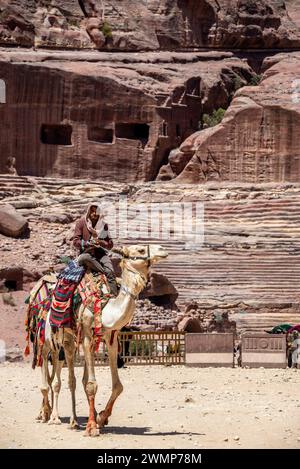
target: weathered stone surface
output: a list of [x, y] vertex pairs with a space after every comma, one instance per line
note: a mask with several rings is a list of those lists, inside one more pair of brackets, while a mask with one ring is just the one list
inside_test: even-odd
[[[300, 67], [300, 55], [296, 53], [289, 56], [282, 56], [271, 59], [274, 65], [266, 71], [259, 86], [244, 87], [238, 90], [220, 125], [197, 132], [192, 135], [182, 144], [177, 152], [176, 157], [180, 164], [175, 167], [170, 159], [169, 165], [172, 169], [176, 182], [202, 183], [209, 181], [264, 182], [299, 181], [300, 176], [299, 157], [300, 148], [298, 136], [300, 129], [300, 109], [299, 90], [297, 86]], [[180, 168], [188, 161], [183, 170]]]
[[202, 327], [199, 319], [188, 317], [186, 317], [180, 321], [177, 327], [178, 327], [178, 331], [183, 331], [191, 333], [194, 333], [203, 332], [203, 327]]
[[149, 0], [145, 3], [138, 0], [106, 0], [102, 2], [96, 2], [92, 0], [52, 0], [52, 2], [27, 0], [0, 0], [0, 45], [57, 48], [98, 49], [132, 51], [137, 50], [180, 49], [206, 47], [252, 48], [299, 47], [299, 32], [297, 28], [298, 11], [294, 1], [262, 0], [258, 2], [254, 0], [181, 0]]
[[42, 215], [41, 219], [50, 223], [56, 223], [63, 224], [68, 224], [73, 221], [73, 217], [69, 214], [60, 214], [54, 215], [44, 214], [46, 215]]
[[16, 211], [12, 205], [8, 204], [0, 207], [0, 232], [5, 235], [16, 238], [22, 235], [28, 228], [28, 224], [27, 220]]
[[24, 289], [24, 287], [29, 288], [30, 283], [38, 280], [41, 276], [41, 272], [33, 270], [32, 271], [28, 270], [21, 265], [17, 265], [10, 267], [10, 266], [0, 269], [0, 292], [15, 291], [19, 291]]
[[[138, 56], [131, 54], [112, 54], [96, 52], [30, 52], [23, 54], [18, 51], [3, 51], [0, 55], [1, 71], [0, 78], [6, 85], [6, 102], [0, 105], [0, 150], [3, 155], [13, 154], [16, 160], [16, 169], [19, 175], [92, 178], [126, 183], [141, 180], [154, 180], [172, 149], [178, 147], [189, 135], [197, 130], [203, 112], [209, 112], [216, 106], [227, 108], [235, 91], [235, 81], [246, 85], [255, 74], [246, 62], [227, 52], [185, 53], [151, 53]], [[5, 159], [0, 160], [0, 172], [6, 172]], [[174, 161], [176, 169], [183, 163]]]
[[166, 276], [152, 272], [151, 273], [147, 287], [143, 291], [140, 296], [142, 298], [148, 298], [153, 301], [157, 300], [157, 301], [162, 303], [171, 305], [175, 303], [178, 296], [178, 293], [176, 289]]
[[[173, 330], [181, 320], [199, 323], [204, 331], [234, 330], [233, 318], [239, 330], [263, 330], [283, 319], [295, 323], [299, 315], [299, 284], [298, 280], [299, 250], [299, 107], [297, 83], [299, 72], [299, 52], [274, 54], [274, 50], [299, 48], [300, 9], [298, 1], [208, 0], [155, 0], [59, 1], [0, 1], [0, 45], [8, 48], [0, 50], [0, 173], [0, 200], [13, 204], [20, 214], [34, 221], [30, 240], [10, 239], [0, 235], [1, 249], [0, 268], [19, 264], [33, 271], [45, 272], [54, 264], [58, 270], [61, 256], [69, 254], [69, 226], [59, 224], [74, 220], [82, 214], [85, 205], [95, 197], [117, 202], [119, 195], [127, 195], [131, 202], [203, 202], [205, 210], [205, 240], [202, 247], [189, 250], [183, 240], [162, 240], [170, 254], [165, 263], [155, 268], [155, 275], [169, 279], [179, 293], [178, 302], [181, 312], [157, 305], [164, 295], [153, 295], [156, 305], [143, 299], [138, 305], [137, 325], [148, 330]], [[210, 114], [220, 107], [228, 110], [220, 126], [198, 131], [204, 113]], [[164, 281], [149, 286], [151, 294], [166, 290]], [[255, 82], [263, 72], [265, 77], [259, 86], [245, 86]], [[133, 239], [115, 239], [116, 243], [141, 242]], [[164, 182], [147, 183], [156, 179]]]
[[[184, 240], [163, 239], [159, 241], [169, 251], [169, 256], [164, 262], [153, 267], [153, 272], [166, 276], [179, 292], [175, 308], [170, 309], [155, 305], [147, 299], [139, 302], [134, 324], [140, 327], [144, 325], [151, 329], [175, 330], [184, 316], [200, 319], [207, 332], [214, 315], [217, 327], [235, 320], [237, 331], [260, 331], [269, 330], [275, 325], [281, 323], [299, 323], [300, 270], [299, 266], [300, 212], [299, 183], [255, 184], [211, 183], [196, 185], [176, 185], [172, 182], [135, 184], [135, 190], [131, 193], [125, 184], [43, 178], [37, 178], [35, 185], [32, 178], [25, 183], [25, 177], [4, 176], [0, 183], [0, 193], [4, 194], [10, 186], [20, 198], [23, 190], [28, 198], [38, 201], [37, 208], [17, 210], [30, 218], [31, 232], [29, 239], [15, 239], [0, 235], [1, 254], [0, 269], [15, 266], [22, 266], [38, 278], [52, 266], [60, 263], [61, 256], [70, 255], [70, 240], [73, 224], [63, 225], [42, 221], [40, 214], [46, 211], [50, 216], [68, 212], [75, 218], [79, 218], [84, 211], [87, 203], [95, 198], [109, 198], [118, 202], [118, 195], [127, 193], [129, 208], [136, 203], [159, 203], [163, 200], [182, 203], [194, 201], [203, 203], [205, 211], [205, 243], [195, 250], [186, 249]], [[141, 243], [141, 239], [113, 237], [116, 245]], [[6, 203], [16, 199], [11, 194], [4, 198]], [[229, 322], [223, 320], [227, 311]], [[22, 283], [34, 281], [30, 277]]]
[[274, 334], [244, 334], [242, 337], [242, 366], [254, 367], [277, 368], [286, 368], [287, 364], [286, 349], [286, 336], [283, 334], [272, 335]]

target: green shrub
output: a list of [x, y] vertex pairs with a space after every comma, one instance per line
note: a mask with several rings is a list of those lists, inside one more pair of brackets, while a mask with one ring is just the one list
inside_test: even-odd
[[145, 356], [151, 356], [152, 352], [154, 349], [154, 344], [150, 341], [135, 341], [133, 340], [130, 345], [130, 351], [132, 356], [139, 356], [143, 354]]
[[257, 75], [257, 74], [253, 76], [250, 81], [250, 85], [253, 86], [258, 86], [260, 84], [262, 77], [262, 75]]
[[236, 91], [242, 87], [244, 86], [244, 82], [242, 80], [240, 76], [235, 76], [234, 81], [234, 90]]
[[74, 27], [79, 28], [80, 26], [80, 20], [75, 18], [69, 18], [68, 21], [69, 25]]
[[219, 124], [222, 120], [226, 111], [225, 109], [221, 108], [217, 109], [219, 110], [214, 110], [212, 114], [213, 115], [205, 114], [203, 116], [203, 126], [206, 127], [213, 127]]
[[112, 31], [111, 27], [108, 22], [105, 21], [102, 26], [101, 30], [104, 36], [108, 38], [111, 38], [112, 36]]

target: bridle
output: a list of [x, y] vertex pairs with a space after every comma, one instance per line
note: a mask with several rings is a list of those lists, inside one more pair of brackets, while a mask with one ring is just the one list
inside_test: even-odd
[[149, 268], [151, 264], [150, 250], [150, 246], [148, 244], [147, 246], [147, 256], [128, 256], [124, 255], [123, 257], [127, 259], [134, 260], [147, 260], [147, 268]]

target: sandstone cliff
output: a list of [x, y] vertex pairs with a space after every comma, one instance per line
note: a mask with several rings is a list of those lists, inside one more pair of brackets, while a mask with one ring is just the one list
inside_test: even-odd
[[216, 126], [202, 130], [192, 135], [175, 151], [170, 154], [168, 166], [162, 168], [159, 177], [161, 179], [175, 178], [176, 182], [189, 182], [196, 183], [210, 181], [266, 182], [299, 181], [300, 174], [299, 157], [300, 150], [298, 137], [300, 129], [300, 84], [299, 80], [300, 64], [300, 53], [296, 53], [289, 55], [279, 55], [267, 60], [265, 65], [266, 71], [259, 86], [242, 87], [237, 92], [221, 123]]
[[[159, 304], [154, 312], [149, 306], [147, 327], [176, 327], [178, 311], [164, 312], [160, 302], [173, 299], [174, 292], [165, 289], [163, 297], [156, 298], [156, 287], [166, 276], [179, 292], [177, 303], [182, 311], [192, 302], [202, 315], [208, 310], [231, 313], [240, 329], [261, 330], [281, 321], [299, 321], [299, 190], [300, 168], [299, 158], [300, 96], [300, 6], [298, 0], [24, 0], [0, 0], [0, 204], [10, 203], [28, 220], [31, 231], [29, 238], [14, 240], [0, 235], [2, 281], [18, 291], [22, 288], [17, 272], [22, 273], [25, 287], [51, 264], [58, 264], [60, 256], [68, 253], [70, 223], [80, 216], [86, 203], [96, 198], [117, 202], [119, 196], [128, 195], [130, 221], [136, 203], [199, 202], [205, 205], [205, 240], [199, 249], [187, 248], [182, 240], [170, 239], [162, 241], [171, 256], [155, 270], [156, 281], [150, 288], [152, 297]], [[225, 117], [211, 128], [203, 117], [211, 117], [214, 111]], [[142, 240], [115, 236], [116, 244], [138, 243]], [[151, 237], [142, 242], [154, 242]], [[4, 312], [8, 307], [1, 303]]]
[[294, 21], [298, 19], [297, 5], [291, 0], [285, 2], [281, 0], [202, 0], [77, 0], [0, 0], [0, 45], [34, 47], [115, 50], [123, 51], [142, 50], [174, 50], [204, 47], [221, 48], [299, 48], [300, 40], [299, 31]]
[[0, 52], [1, 81], [6, 91], [5, 103], [0, 105], [0, 116], [2, 124], [0, 128], [1, 150], [3, 157], [0, 161], [0, 172], [6, 172], [6, 158], [15, 157], [17, 174], [24, 175], [69, 177], [91, 177], [123, 182], [155, 179], [161, 166], [165, 163], [171, 150], [177, 147], [190, 135], [198, 129], [203, 109], [210, 110], [217, 106], [228, 107], [235, 90], [235, 82], [246, 85], [255, 74], [247, 62], [228, 52], [178, 53], [145, 53], [141, 55], [121, 53], [81, 52], [36, 52], [12, 51], [7, 49]]

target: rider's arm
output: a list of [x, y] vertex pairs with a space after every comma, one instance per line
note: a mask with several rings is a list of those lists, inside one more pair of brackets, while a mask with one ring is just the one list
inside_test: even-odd
[[91, 245], [90, 241], [84, 241], [83, 236], [83, 223], [82, 219], [81, 219], [76, 222], [74, 233], [73, 242], [73, 246], [81, 252], [82, 252], [88, 247]]

